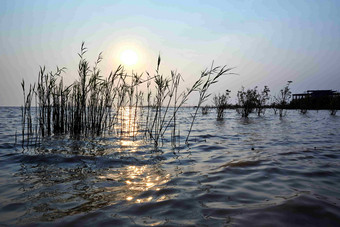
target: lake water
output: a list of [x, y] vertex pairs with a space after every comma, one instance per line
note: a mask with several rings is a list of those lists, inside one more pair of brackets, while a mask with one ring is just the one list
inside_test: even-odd
[[119, 139], [108, 135], [103, 138], [75, 140], [65, 137], [53, 137], [44, 139], [39, 147], [22, 148], [20, 141], [21, 121], [20, 108], [0, 107], [0, 226], [26, 225], [71, 226], [152, 226], [156, 225], [177, 226], [340, 226], [340, 116], [330, 116], [328, 111], [309, 111], [305, 116], [294, 110], [287, 111], [287, 116], [282, 119], [269, 110], [262, 118], [251, 114], [250, 119], [243, 119], [233, 110], [227, 110], [223, 121], [216, 121], [216, 113], [212, 111], [206, 115], [199, 115], [193, 129], [189, 147], [184, 142], [192, 110], [184, 107], [178, 115], [181, 138], [181, 146], [173, 149], [166, 136], [164, 145], [157, 150], [151, 145], [140, 139]]

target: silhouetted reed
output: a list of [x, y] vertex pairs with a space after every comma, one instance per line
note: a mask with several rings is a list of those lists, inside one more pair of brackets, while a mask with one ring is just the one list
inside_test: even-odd
[[214, 96], [213, 99], [214, 104], [217, 112], [217, 119], [223, 119], [224, 115], [224, 111], [228, 106], [228, 101], [230, 97], [230, 95], [229, 95], [231, 91], [230, 90], [226, 90], [224, 94], [219, 94]]
[[[22, 109], [22, 129], [23, 141], [25, 141], [24, 135], [27, 135], [27, 144], [29, 144], [29, 136], [34, 134], [35, 138], [42, 138], [53, 135], [69, 135], [74, 138], [79, 138], [83, 136], [99, 136], [113, 133], [119, 137], [128, 136], [130, 140], [141, 134], [146, 140], [150, 140], [157, 148], [167, 132], [171, 134], [171, 145], [176, 146], [179, 135], [176, 119], [179, 108], [183, 106], [192, 92], [198, 91], [200, 96], [198, 107], [195, 111], [186, 140], [188, 139], [197, 114], [197, 110], [209, 95], [207, 91], [211, 84], [216, 83], [218, 78], [232, 69], [224, 67], [213, 67], [209, 70], [205, 70], [194, 84], [183, 92], [179, 93], [178, 89], [182, 78], [179, 73], [172, 71], [170, 77], [162, 76], [159, 71], [161, 60], [160, 55], [158, 58], [156, 72], [152, 77], [148, 72], [146, 78], [135, 73], [129, 75], [125, 72], [124, 67], [120, 65], [106, 77], [102, 76], [99, 67], [102, 57], [100, 53], [92, 69], [85, 57], [87, 50], [83, 42], [79, 52], [78, 77], [69, 87], [64, 85], [62, 74], [66, 68], [57, 68], [56, 72], [46, 72], [45, 67], [40, 68], [37, 84], [31, 85], [27, 94], [24, 81], [22, 83], [23, 93], [25, 100]], [[35, 122], [32, 121], [31, 112], [32, 102], [34, 94], [36, 98], [36, 115]], [[146, 96], [141, 87], [146, 85]], [[146, 97], [146, 109], [143, 108], [144, 103]], [[156, 87], [153, 91], [151, 84]], [[35, 124], [36, 130], [32, 132]]]
[[330, 98], [330, 105], [329, 103], [330, 109], [329, 108], [330, 115], [335, 116], [337, 112], [338, 109], [340, 109], [340, 96], [334, 96]]
[[291, 92], [289, 87], [292, 82], [293, 81], [288, 81], [286, 85], [283, 89], [281, 89], [279, 94], [277, 94], [274, 98], [275, 106], [279, 111], [279, 116], [282, 117], [286, 115], [286, 111], [285, 111], [289, 103], [289, 101], [291, 97]]
[[199, 94], [199, 100], [194, 112], [189, 130], [189, 131], [186, 138], [186, 143], [188, 143], [189, 137], [194, 123], [197, 115], [197, 113], [201, 106], [208, 98], [211, 94], [212, 93], [208, 93], [208, 89], [212, 84], [217, 83], [218, 79], [223, 75], [230, 74], [234, 74], [230, 72], [233, 68], [227, 68], [226, 66], [220, 67], [214, 67], [212, 62], [211, 68], [207, 69], [202, 72], [200, 77], [195, 83], [190, 91], [197, 91]]
[[269, 91], [270, 93], [270, 90], [268, 86], [264, 86], [263, 90], [261, 92], [257, 91], [256, 104], [256, 111], [258, 116], [266, 114], [265, 113], [265, 112], [268, 102], [270, 98]]
[[253, 89], [247, 89], [246, 92], [243, 86], [238, 92], [237, 94], [238, 104], [237, 102], [238, 108], [236, 109], [237, 113], [241, 114], [243, 118], [244, 117], [247, 118], [251, 112], [252, 113], [254, 111], [257, 105], [257, 87], [256, 87]]
[[306, 114], [308, 110], [308, 104], [306, 104], [309, 102], [307, 101], [306, 100], [307, 103], [304, 102], [301, 102], [300, 105], [300, 113], [302, 114]]
[[[33, 133], [32, 117], [31, 112], [31, 106], [33, 95], [35, 91], [35, 85], [30, 85], [27, 95], [26, 94], [25, 84], [24, 79], [21, 84], [23, 92], [24, 100], [24, 104], [21, 108], [22, 114], [22, 143], [24, 146], [25, 140], [25, 134], [27, 137], [26, 141], [30, 141], [30, 137]], [[25, 131], [25, 130], [27, 130], [26, 134]]]
[[238, 102], [238, 108], [236, 109], [238, 113], [242, 115], [242, 117], [248, 117], [250, 113], [254, 112], [256, 110], [257, 115], [259, 116], [264, 115], [270, 96], [269, 94], [270, 90], [268, 86], [264, 86], [263, 90], [262, 91], [258, 91], [256, 86], [255, 88], [245, 91], [243, 86], [241, 89], [237, 94]]
[[205, 115], [209, 113], [210, 108], [207, 104], [206, 106], [201, 107], [202, 111], [202, 115]]

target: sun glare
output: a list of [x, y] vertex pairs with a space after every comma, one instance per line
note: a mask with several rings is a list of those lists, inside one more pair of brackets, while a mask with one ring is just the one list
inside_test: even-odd
[[136, 64], [138, 60], [138, 56], [135, 51], [131, 50], [126, 50], [124, 51], [123, 51], [120, 58], [124, 65], [126, 65], [131, 66]]

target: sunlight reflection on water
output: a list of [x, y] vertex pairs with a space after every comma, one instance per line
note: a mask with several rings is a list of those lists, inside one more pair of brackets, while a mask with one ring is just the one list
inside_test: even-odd
[[[166, 174], [155, 166], [151, 166], [147, 165], [143, 166], [135, 166], [131, 165], [120, 169], [120, 173], [109, 173], [105, 175], [98, 176], [98, 179], [102, 181], [113, 180], [117, 182], [123, 182], [123, 186], [118, 190], [124, 192], [124, 198], [128, 201], [139, 203], [152, 201], [153, 197], [151, 196], [145, 198], [143, 197], [139, 197], [141, 193], [146, 192], [151, 189], [155, 191], [159, 191], [170, 179], [170, 174]], [[117, 192], [117, 186], [112, 187], [106, 187], [107, 192]], [[160, 201], [160, 199], [157, 200]]]

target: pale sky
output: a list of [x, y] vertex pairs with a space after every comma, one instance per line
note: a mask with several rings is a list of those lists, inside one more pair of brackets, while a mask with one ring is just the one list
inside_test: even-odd
[[160, 1], [145, 1], [141, 0], [131, 1], [94, 1], [0, 0], [0, 106], [21, 106], [23, 101], [20, 82], [25, 78], [26, 83], [34, 83], [37, 78], [39, 66], [46, 66], [49, 71], [54, 71], [56, 66], [68, 68], [64, 77], [70, 84], [77, 76], [78, 51], [83, 40], [88, 48], [87, 57], [91, 63], [95, 61], [97, 55], [102, 51], [104, 59], [100, 66], [105, 77], [121, 63], [119, 56], [124, 49], [132, 49], [138, 54], [139, 62], [129, 69], [141, 73], [146, 71], [155, 72], [158, 53], [162, 56], [161, 73], [170, 76], [170, 70], [176, 70], [181, 73], [185, 80], [185, 86], [189, 86], [198, 78], [201, 71], [210, 66], [214, 59], [216, 65], [227, 65], [235, 68], [234, 72], [240, 74], [224, 77], [210, 89], [212, 93], [223, 92], [226, 88], [232, 91], [233, 103], [237, 91], [243, 86], [247, 88], [269, 86], [272, 95], [277, 93], [289, 79], [293, 81], [291, 88], [293, 93], [314, 89], [327, 89], [340, 90], [340, 1], [303, 0], [261, 1], [232, 0], [208, 1]]

